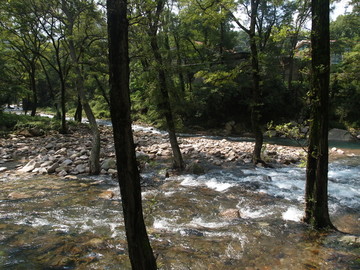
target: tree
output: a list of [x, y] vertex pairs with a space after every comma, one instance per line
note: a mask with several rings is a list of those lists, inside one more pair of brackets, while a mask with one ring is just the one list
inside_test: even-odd
[[165, 118], [166, 120], [169, 136], [170, 143], [173, 153], [174, 162], [173, 166], [177, 169], [184, 169], [184, 164], [182, 156], [177, 139], [176, 134], [176, 130], [170, 100], [167, 80], [165, 66], [164, 68], [165, 62], [160, 52], [158, 41], [157, 33], [159, 30], [160, 16], [164, 8], [165, 2], [164, 0], [157, 0], [156, 3], [155, 15], [148, 8], [146, 11], [148, 22], [148, 28], [147, 32], [150, 39], [150, 44], [151, 48], [155, 61], [158, 72], [158, 79], [159, 85], [158, 85], [161, 95], [160, 94], [161, 99], [158, 105], [159, 109]]
[[118, 179], [120, 187], [125, 225], [129, 253], [132, 269], [137, 270], [148, 270], [157, 269], [156, 261], [151, 248], [145, 226], [142, 209], [140, 177], [137, 165], [131, 124], [130, 109], [129, 80], [128, 32], [127, 5], [127, 0], [107, 0], [108, 36], [109, 34], [109, 55], [111, 110], [111, 117], [113, 125], [113, 129], [118, 172]]
[[311, 51], [312, 62], [311, 60], [312, 77], [310, 95], [310, 127], [306, 174], [305, 204], [305, 214], [304, 221], [317, 229], [334, 228], [329, 217], [328, 204], [328, 111], [329, 89], [330, 59], [329, 11], [329, 0], [312, 0], [311, 7], [312, 14]]
[[[61, 0], [61, 9], [64, 14], [63, 18], [66, 31], [66, 38], [65, 38], [70, 55], [74, 68], [76, 76], [76, 86], [81, 104], [87, 116], [92, 134], [92, 146], [89, 160], [90, 174], [100, 174], [100, 134], [95, 117], [88, 101], [85, 91], [84, 75], [81, 69], [80, 62], [81, 52], [85, 50], [85, 45], [83, 41], [92, 38], [87, 34], [89, 29], [76, 29], [75, 25], [81, 25], [81, 20], [86, 20], [85, 27], [94, 26], [91, 22], [94, 14], [93, 10], [94, 6], [92, 2], [74, 1], [69, 2], [65, 0]], [[85, 35], [80, 37], [81, 42], [77, 46], [75, 42], [81, 30]], [[86, 13], [85, 16], [81, 17], [82, 13]]]
[[7, 14], [7, 19], [1, 22], [2, 27], [6, 29], [8, 37], [7, 42], [11, 49], [16, 55], [15, 59], [28, 75], [28, 84], [31, 91], [31, 98], [27, 101], [31, 102], [31, 115], [35, 117], [38, 102], [37, 85], [37, 72], [39, 65], [39, 55], [44, 48], [45, 39], [41, 32], [41, 27], [31, 6], [27, 3], [18, 0], [5, 3], [2, 3], [4, 9]]

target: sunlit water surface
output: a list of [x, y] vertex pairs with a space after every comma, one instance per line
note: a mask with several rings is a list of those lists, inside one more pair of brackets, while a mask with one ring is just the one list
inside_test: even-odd
[[[360, 247], [359, 238], [339, 233], [316, 233], [301, 223], [304, 207], [305, 169], [296, 167], [285, 167], [270, 169], [241, 166], [223, 170], [213, 170], [204, 175], [186, 175], [170, 177], [143, 188], [144, 210], [149, 234], [160, 269], [360, 269]], [[104, 177], [73, 179], [63, 179], [51, 176], [28, 176], [2, 173], [0, 177], [0, 269], [130, 269], [127, 252], [118, 185], [114, 180]], [[360, 235], [360, 161], [359, 156], [331, 162], [329, 174], [329, 204], [332, 220], [340, 230], [356, 235]], [[238, 209], [241, 217], [233, 219], [224, 218], [219, 214], [226, 209]], [[144, 180], [160, 178], [155, 172], [143, 173]], [[116, 195], [112, 198], [106, 198], [109, 190]]]

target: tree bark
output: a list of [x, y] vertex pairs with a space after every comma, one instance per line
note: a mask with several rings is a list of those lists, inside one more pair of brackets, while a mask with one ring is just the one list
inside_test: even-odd
[[251, 17], [250, 28], [248, 33], [250, 40], [251, 59], [252, 71], [252, 80], [253, 84], [252, 89], [251, 119], [252, 129], [255, 139], [255, 144], [253, 152], [253, 163], [258, 164], [256, 163], [263, 162], [261, 156], [261, 152], [263, 141], [263, 136], [260, 125], [261, 109], [262, 104], [261, 103], [260, 80], [261, 80], [260, 75], [258, 51], [256, 39], [256, 24], [259, 0], [251, 0]]
[[112, 120], [118, 173], [118, 179], [120, 187], [124, 217], [129, 253], [132, 269], [137, 270], [153, 270], [157, 269], [156, 262], [147, 234], [143, 216], [141, 192], [140, 177], [137, 165], [131, 123], [130, 111], [129, 76], [128, 34], [127, 5], [127, 0], [107, 0], [107, 12], [109, 44], [110, 94], [111, 116]]
[[32, 92], [32, 105], [31, 116], [35, 116], [36, 114], [38, 100], [37, 95], [36, 78], [35, 79], [36, 73], [36, 69], [35, 65], [36, 63], [32, 61], [31, 64], [30, 70], [31, 69], [29, 76], [30, 74], [30, 85]]
[[312, 21], [311, 44], [312, 48], [311, 52], [312, 56], [312, 76], [310, 102], [310, 120], [311, 124], [310, 127], [307, 168], [306, 172], [305, 207], [305, 214], [304, 221], [312, 226], [316, 229], [334, 228], [329, 216], [328, 205], [328, 114], [329, 92], [330, 58], [329, 27], [329, 0], [312, 0]]
[[73, 33], [73, 29], [75, 22], [75, 18], [72, 10], [68, 8], [67, 3], [63, 0], [62, 3], [62, 9], [66, 16], [67, 22], [66, 27], [67, 27], [69, 39], [68, 40], [68, 46], [71, 59], [73, 63], [76, 76], [76, 85], [81, 104], [84, 110], [88, 120], [92, 135], [92, 146], [90, 155], [89, 160], [89, 174], [96, 175], [100, 173], [100, 134], [96, 120], [85, 93], [84, 78], [81, 69], [80, 70], [79, 56], [76, 50]]
[[78, 96], [77, 108], [76, 109], [74, 116], [74, 120], [79, 123], [83, 122], [82, 121], [82, 113], [83, 107], [82, 105], [80, 96]]
[[[165, 117], [167, 125], [170, 143], [172, 149], [173, 155], [173, 167], [180, 170], [184, 169], [184, 164], [178, 141], [177, 141], [175, 124], [171, 107], [169, 93], [167, 84], [166, 79], [166, 75], [164, 67], [164, 62], [159, 49], [157, 38], [158, 25], [158, 21], [154, 21], [152, 25], [149, 26], [148, 34], [150, 38], [150, 43], [153, 55], [157, 65], [158, 73], [159, 87], [161, 95], [161, 99], [159, 102], [158, 106], [163, 116]], [[164, 2], [162, 0], [158, 0], [157, 8], [156, 12], [157, 16], [154, 20], [158, 20], [158, 17], [162, 10]]]
[[77, 56], [74, 45], [72, 40], [70, 40], [69, 45], [70, 55], [74, 64], [74, 67], [77, 78], [76, 85], [81, 104], [84, 110], [87, 117], [92, 134], [92, 146], [90, 155], [89, 160], [89, 174], [96, 175], [100, 173], [100, 150], [101, 146], [100, 141], [100, 134], [96, 120], [88, 101], [85, 93], [84, 80], [79, 65]]

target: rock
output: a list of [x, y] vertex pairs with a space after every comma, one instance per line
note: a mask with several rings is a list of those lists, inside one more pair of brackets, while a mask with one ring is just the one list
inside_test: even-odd
[[23, 168], [19, 169], [20, 172], [30, 172], [34, 170], [36, 168], [40, 167], [40, 164], [35, 161], [36, 160], [32, 160], [28, 162]]
[[180, 231], [181, 236], [182, 235], [195, 236], [201, 237], [204, 236], [204, 232], [203, 234], [201, 231], [194, 229], [184, 229]]
[[108, 191], [105, 191], [99, 194], [98, 197], [101, 198], [106, 199], [110, 199], [114, 197], [115, 195], [116, 194], [112, 191], [110, 190], [106, 190]]
[[106, 172], [109, 172], [107, 173], [113, 175], [117, 174], [117, 170], [115, 169], [110, 169]]
[[55, 146], [55, 144], [53, 143], [49, 143], [44, 147], [47, 149], [53, 149]]
[[53, 163], [50, 167], [47, 168], [48, 173], [54, 173], [57, 168], [59, 167], [59, 163], [57, 162]]
[[65, 155], [67, 153], [67, 149], [66, 148], [62, 148], [58, 150], [55, 152], [55, 155]]
[[77, 176], [73, 175], [66, 175], [64, 178], [68, 180], [74, 180], [78, 179]]
[[7, 170], [7, 167], [0, 167], [0, 172], [3, 172]]
[[73, 162], [73, 161], [69, 159], [65, 159], [61, 164], [61, 166], [68, 166], [72, 164]]
[[198, 174], [196, 175], [203, 174], [205, 173], [205, 171], [204, 167], [197, 163], [197, 162], [193, 162], [187, 166], [186, 169], [187, 172], [193, 174]]
[[24, 199], [29, 198], [32, 196], [30, 195], [25, 193], [19, 192], [12, 192], [7, 196], [11, 199]]
[[107, 170], [111, 169], [115, 169], [116, 167], [116, 160], [113, 158], [107, 158], [109, 159], [105, 159], [102, 164], [101, 167], [101, 169]]
[[218, 214], [222, 217], [226, 219], [234, 219], [241, 218], [241, 217], [240, 213], [238, 209], [227, 209], [222, 211]]
[[346, 236], [342, 236], [339, 240], [341, 242], [342, 242], [349, 244], [356, 244], [354, 243], [360, 244], [360, 238], [359, 236], [351, 235], [344, 235]]
[[82, 164], [77, 165], [74, 169], [74, 171], [78, 172], [80, 174], [85, 173], [86, 169], [86, 165]]
[[64, 177], [65, 176], [68, 174], [66, 170], [61, 170], [58, 174], [58, 176]]
[[41, 129], [37, 128], [30, 128], [29, 131], [30, 134], [35, 137], [42, 136], [46, 133]]
[[329, 131], [328, 138], [329, 140], [340, 141], [352, 141], [353, 139], [352, 135], [346, 130], [338, 129], [334, 128], [336, 129], [332, 129]]

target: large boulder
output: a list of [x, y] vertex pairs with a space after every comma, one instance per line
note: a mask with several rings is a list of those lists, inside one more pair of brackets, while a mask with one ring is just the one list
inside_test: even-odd
[[338, 141], [352, 141], [353, 139], [352, 135], [346, 130], [338, 129], [334, 128], [329, 131], [328, 138], [329, 140]]

